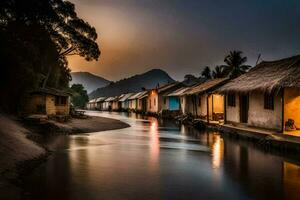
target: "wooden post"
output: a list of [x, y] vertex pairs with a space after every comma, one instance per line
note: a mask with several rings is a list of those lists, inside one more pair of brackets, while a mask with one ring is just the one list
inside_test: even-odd
[[211, 107], [212, 111], [212, 120], [214, 121], [213, 115], [214, 109], [213, 111], [214, 107], [213, 104], [214, 106], [213, 95], [214, 94], [211, 94], [212, 100], [212, 109]]
[[284, 87], [282, 90], [282, 123], [281, 132], [284, 133]]
[[227, 96], [228, 95], [224, 94], [224, 124], [226, 124], [227, 120], [227, 115], [226, 112], [227, 114], [226, 107], [226, 100]]
[[207, 93], [207, 99], [206, 97], [207, 101], [207, 123], [209, 123], [209, 96]]

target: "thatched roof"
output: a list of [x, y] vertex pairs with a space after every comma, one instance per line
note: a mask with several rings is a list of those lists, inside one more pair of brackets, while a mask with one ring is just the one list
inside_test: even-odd
[[108, 97], [100, 97], [96, 99], [97, 104], [98, 102], [102, 102]]
[[67, 92], [67, 91], [60, 90], [53, 88], [39, 88], [35, 90], [30, 92], [30, 94], [47, 94], [55, 96], [63, 96], [67, 97], [72, 95], [71, 92]]
[[245, 93], [252, 91], [256, 91], [271, 92], [278, 91], [282, 88], [287, 87], [300, 87], [300, 55], [275, 61], [264, 61], [259, 64], [248, 72], [231, 81], [220, 88], [216, 91], [223, 93], [228, 93], [232, 92]]
[[185, 92], [191, 88], [189, 87], [184, 87], [180, 88], [176, 90], [169, 94], [168, 94], [164, 96], [180, 96]]
[[169, 92], [169, 90], [172, 90], [170, 89], [177, 87], [175, 86], [179, 86], [177, 85], [181, 83], [175, 82], [173, 83], [167, 84], [158, 88], [157, 87], [157, 91], [160, 95], [160, 93]]
[[229, 80], [226, 78], [219, 78], [215, 79], [209, 80], [203, 83], [198, 84], [190, 88], [190, 89], [186, 91], [182, 94], [180, 95], [189, 95], [202, 93], [209, 92], [214, 89], [215, 89], [220, 86], [226, 83]]
[[127, 100], [127, 99], [133, 95], [133, 93], [126, 93], [128, 94], [124, 94], [119, 100], [121, 102], [123, 102]]

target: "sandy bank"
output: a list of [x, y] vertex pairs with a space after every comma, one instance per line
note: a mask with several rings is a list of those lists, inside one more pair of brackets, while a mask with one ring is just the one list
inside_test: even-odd
[[51, 133], [52, 134], [72, 134], [85, 133], [98, 132], [102, 131], [118, 129], [125, 128], [129, 127], [129, 125], [121, 121], [115, 119], [100, 117], [96, 117], [92, 116], [94, 117], [89, 117], [86, 119], [72, 119], [67, 122], [63, 123], [58, 122], [54, 121], [49, 121], [45, 123], [37, 125], [31, 126], [32, 129], [33, 127], [33, 131], [43, 134]]
[[30, 132], [19, 123], [15, 120], [2, 115], [0, 115], [0, 199], [11, 199], [17, 197], [19, 189], [14, 185], [17, 185], [19, 176], [20, 164], [26, 161], [31, 160], [38, 160], [43, 157], [47, 154], [46, 150], [27, 138]]

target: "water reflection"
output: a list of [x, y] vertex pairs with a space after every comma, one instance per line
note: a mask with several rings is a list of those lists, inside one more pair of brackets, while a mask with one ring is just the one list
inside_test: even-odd
[[48, 162], [37, 169], [26, 181], [26, 190], [32, 199], [298, 199], [300, 192], [300, 170], [299, 159], [288, 155], [279, 155], [266, 152], [250, 143], [221, 136], [218, 132], [198, 131], [190, 127], [180, 126], [171, 121], [144, 117], [136, 114], [104, 113], [94, 112], [93, 115], [116, 118], [131, 124], [130, 128], [85, 135], [52, 137], [45, 140], [45, 145], [56, 151]]
[[158, 129], [158, 122], [156, 120], [152, 119], [151, 118], [150, 125], [150, 129], [149, 134], [150, 138], [149, 142], [150, 148], [150, 159], [152, 166], [153, 166], [157, 165], [159, 158], [160, 149], [160, 145]]

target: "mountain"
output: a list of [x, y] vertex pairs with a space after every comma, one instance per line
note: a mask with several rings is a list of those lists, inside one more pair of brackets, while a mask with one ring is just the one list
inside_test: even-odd
[[71, 72], [72, 80], [70, 83], [70, 85], [75, 84], [81, 84], [84, 86], [88, 93], [89, 93], [98, 88], [104, 87], [108, 85], [111, 81], [105, 79], [99, 76], [92, 74], [88, 72]]
[[153, 69], [149, 71], [142, 74], [136, 75], [129, 78], [123, 79], [107, 86], [102, 88], [98, 88], [98, 89], [89, 94], [90, 99], [103, 96], [107, 96], [106, 97], [119, 95], [125, 93], [142, 91], [142, 88], [149, 89], [156, 87], [159, 83], [160, 86], [169, 83], [174, 82], [174, 80], [164, 71], [160, 69]]

